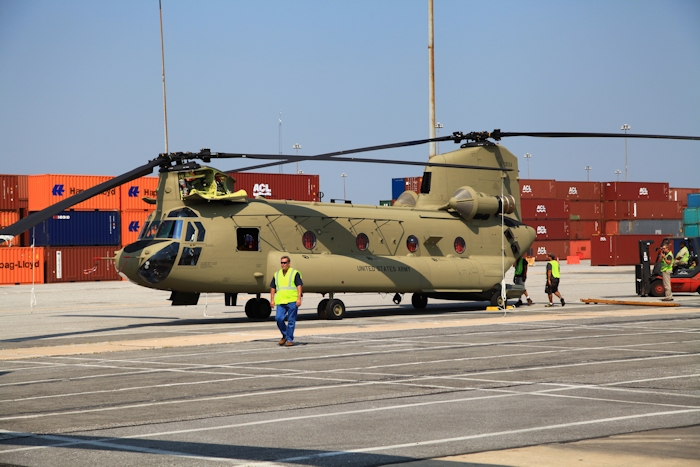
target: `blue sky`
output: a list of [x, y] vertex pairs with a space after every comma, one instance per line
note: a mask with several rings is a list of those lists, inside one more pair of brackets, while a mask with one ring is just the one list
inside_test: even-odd
[[[196, 151], [205, 146], [220, 152], [278, 153], [280, 144], [278, 118], [282, 111], [281, 147], [286, 154], [294, 154], [292, 146], [299, 142], [305, 155], [428, 137], [427, 1], [197, 1], [163, 0], [163, 9], [170, 151]], [[630, 124], [633, 133], [700, 135], [700, 3], [696, 0], [636, 1], [435, 1], [436, 113], [444, 135], [459, 130], [619, 132], [622, 124]], [[54, 173], [119, 175], [164, 152], [159, 16], [157, 0], [88, 1], [0, 0], [0, 173]], [[501, 143], [520, 158], [521, 177], [528, 177], [524, 153], [531, 153], [530, 177], [564, 180], [586, 180], [585, 166], [591, 166], [590, 180], [615, 181], [615, 169], [624, 170], [624, 140], [510, 138]], [[700, 187], [700, 142], [628, 140], [629, 180], [666, 181], [676, 187]], [[320, 175], [324, 199], [343, 198], [342, 172], [347, 173], [347, 196], [355, 202], [374, 204], [391, 196], [391, 178], [421, 175], [420, 167], [304, 162], [299, 169]], [[376, 157], [424, 161], [428, 155], [428, 146], [373, 153]], [[242, 166], [222, 160], [213, 164], [224, 171]], [[456, 147], [450, 143], [440, 144], [443, 153]], [[292, 174], [294, 163], [282, 169]]]

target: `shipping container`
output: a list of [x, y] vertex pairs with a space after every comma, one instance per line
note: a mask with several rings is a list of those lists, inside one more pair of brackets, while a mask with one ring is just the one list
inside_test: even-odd
[[422, 181], [422, 175], [417, 177], [406, 177], [404, 181], [405, 191], [413, 191], [418, 194], [420, 192]]
[[21, 208], [21, 205], [19, 195], [19, 177], [16, 175], [0, 175], [0, 210], [17, 210]]
[[601, 182], [577, 181], [556, 181], [555, 185], [556, 189], [556, 198], [563, 199], [585, 201], [601, 201], [603, 192]]
[[22, 205], [19, 207], [24, 208], [28, 208], [28, 200], [29, 196], [28, 187], [28, 175], [17, 175], [18, 179], [18, 196]]
[[603, 203], [599, 201], [569, 201], [568, 206], [569, 214], [571, 220], [603, 220]]
[[544, 199], [551, 199], [556, 198], [556, 184], [555, 180], [533, 179], [519, 179], [520, 191], [520, 195], [521, 199], [525, 198]]
[[37, 246], [87, 246], [120, 245], [120, 216], [118, 211], [65, 211], [43, 222], [30, 230], [30, 240]]
[[591, 259], [591, 240], [571, 240], [570, 243], [570, 256], [578, 256], [580, 259], [589, 260]]
[[379, 206], [392, 206], [395, 200], [380, 200], [379, 202]]
[[404, 178], [393, 178], [392, 181], [392, 199], [394, 200], [398, 198], [405, 190], [405, 185]]
[[688, 194], [687, 199], [687, 207], [700, 207], [700, 194]]
[[683, 224], [695, 224], [700, 223], [700, 208], [694, 207], [690, 207], [683, 210]]
[[604, 193], [603, 199], [606, 201], [633, 201], [637, 200], [652, 201], [669, 201], [669, 187], [668, 183], [652, 182], [605, 182], [603, 187]]
[[552, 220], [556, 219], [567, 220], [569, 219], [568, 204], [566, 200], [554, 199], [521, 199], [521, 204], [522, 220], [544, 219], [548, 219]]
[[16, 248], [6, 248], [0, 249], [0, 284], [19, 284], [44, 283], [44, 253], [43, 248], [18, 247]]
[[700, 224], [687, 224], [689, 225], [684, 225], [684, 236], [687, 237], [700, 237]]
[[611, 230], [615, 230], [614, 234], [625, 235], [661, 235], [678, 236], [682, 234], [682, 222], [679, 220], [671, 220], [660, 219], [656, 220], [631, 220], [607, 221], [618, 224], [616, 228], [611, 228]]
[[600, 234], [603, 227], [602, 221], [578, 220], [571, 220], [569, 223], [570, 240], [589, 240], [592, 236]]
[[70, 282], [109, 281], [122, 281], [115, 268], [114, 260], [104, 258], [113, 258], [116, 247], [98, 246], [92, 246], [82, 247], [44, 247], [45, 268], [45, 283]]
[[700, 188], [669, 188], [669, 201], [677, 201], [681, 203], [684, 207], [688, 207], [688, 195], [700, 193]]
[[567, 240], [570, 238], [569, 225], [569, 220], [525, 220], [522, 222], [536, 230], [536, 240]]
[[[249, 198], [253, 198], [260, 196], [270, 199], [276, 200], [319, 201], [320, 183], [318, 175], [296, 174], [280, 174], [245, 172], [228, 172], [236, 180], [235, 187], [236, 191], [242, 189], [246, 191]], [[342, 184], [342, 180], [338, 180], [338, 185]]]
[[144, 211], [150, 211], [155, 209], [155, 204], [148, 204], [143, 201], [144, 197], [156, 199], [159, 177], [143, 177], [125, 184], [120, 187], [120, 211], [127, 211], [139, 210]]
[[669, 235], [602, 235], [591, 238], [591, 266], [613, 266], [634, 265], [640, 263], [639, 250], [639, 240], [653, 240], [654, 242], [650, 248], [650, 259], [652, 263], [656, 262], [657, 252], [656, 248], [660, 247], [662, 240]]
[[[42, 210], [54, 204], [114, 178], [109, 176], [69, 175], [61, 175], [48, 174], [44, 175], [28, 175], [29, 210], [33, 212]], [[120, 187], [115, 187], [70, 208], [74, 210], [93, 210], [118, 211], [120, 207]]]
[[[19, 221], [20, 219], [20, 210], [13, 210], [11, 211], [0, 211], [0, 229], [3, 229]], [[0, 247], [8, 247], [12, 246], [15, 247], [21, 245], [21, 236], [15, 236], [10, 241], [6, 241], [0, 244]]]
[[[549, 260], [548, 255], [551, 253], [555, 254], [559, 259], [565, 261], [566, 257], [570, 255], [570, 242], [567, 240], [536, 240], [531, 247], [529, 251], [530, 256], [534, 256], [537, 261], [545, 261]], [[544, 286], [543, 282], [542, 286]]]
[[138, 236], [146, 220], [153, 211], [124, 211], [120, 213], [121, 217], [121, 244], [124, 246], [135, 242], [138, 238]]
[[605, 202], [603, 208], [604, 218], [607, 220], [648, 219], [682, 219], [682, 208], [680, 202], [668, 201], [617, 201], [613, 202]]

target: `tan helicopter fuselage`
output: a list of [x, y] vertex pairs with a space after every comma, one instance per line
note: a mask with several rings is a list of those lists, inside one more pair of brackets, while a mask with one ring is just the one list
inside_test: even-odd
[[[514, 168], [511, 172], [429, 167], [430, 192], [412, 196], [415, 202], [403, 206], [378, 206], [236, 198], [223, 199], [182, 196], [182, 171], [163, 171], [160, 176], [157, 207], [150, 221], [180, 221], [175, 231], [133, 244], [118, 252], [117, 266], [126, 277], [142, 286], [188, 293], [244, 293], [261, 294], [269, 292], [271, 279], [280, 266], [280, 257], [291, 257], [291, 266], [302, 273], [305, 293], [375, 292], [398, 293], [419, 293], [430, 295], [481, 292], [491, 289], [499, 283], [516, 258], [530, 247], [535, 237], [534, 230], [519, 223], [519, 192], [517, 180], [517, 159], [501, 146], [462, 149], [435, 157], [430, 161]], [[461, 187], [469, 187], [468, 193], [478, 193], [484, 211], [463, 209], [452, 194]], [[150, 276], [152, 255], [168, 247], [172, 266], [166, 274]], [[501, 215], [494, 211], [501, 192], [515, 201], [514, 213]], [[171, 217], [186, 207], [188, 217]], [[200, 171], [221, 172], [202, 167]]]

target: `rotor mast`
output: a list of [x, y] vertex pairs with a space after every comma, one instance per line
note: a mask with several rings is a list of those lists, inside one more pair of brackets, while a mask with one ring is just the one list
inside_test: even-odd
[[[428, 0], [428, 38], [429, 72], [429, 138], [434, 139], [436, 136], [435, 96], [434, 75], [434, 36], [433, 13], [433, 0]], [[430, 142], [429, 147], [429, 159], [436, 155], [436, 142]]]

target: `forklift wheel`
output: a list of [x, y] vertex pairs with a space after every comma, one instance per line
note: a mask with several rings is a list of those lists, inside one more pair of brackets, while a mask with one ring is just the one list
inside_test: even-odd
[[662, 280], [656, 280], [652, 281], [651, 286], [650, 295], [656, 297], [662, 297], [665, 295], [665, 291]]

